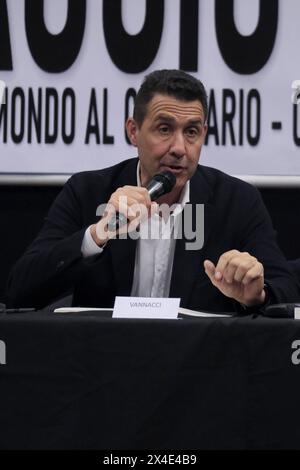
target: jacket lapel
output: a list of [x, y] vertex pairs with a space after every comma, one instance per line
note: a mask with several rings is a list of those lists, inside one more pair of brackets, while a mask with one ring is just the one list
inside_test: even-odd
[[[109, 242], [108, 246], [110, 249], [111, 254], [116, 287], [116, 295], [125, 296], [129, 296], [130, 294], [133, 280], [135, 260], [136, 242], [127, 235], [127, 238], [114, 239]], [[137, 186], [137, 180], [136, 175], [138, 159], [130, 160], [130, 161], [120, 174], [118, 178], [113, 182], [113, 186], [112, 193], [118, 188], [127, 185]]]
[[[181, 297], [181, 306], [187, 306], [195, 282], [204, 270], [203, 265], [206, 251], [205, 247], [210, 234], [215, 222], [215, 212], [213, 204], [209, 201], [212, 199], [212, 189], [204, 177], [200, 166], [193, 177], [190, 182], [190, 198], [191, 208], [185, 208], [182, 215], [183, 223], [182, 237], [176, 241], [171, 283], [170, 292], [170, 297]], [[186, 244], [190, 242], [186, 236], [191, 230], [185, 224], [192, 224], [192, 228], [193, 232], [197, 231], [199, 237], [199, 231], [203, 230], [203, 222], [199, 216], [196, 217], [196, 204], [204, 204], [204, 235], [203, 248], [187, 250]], [[188, 210], [191, 211], [192, 217], [186, 215]]]

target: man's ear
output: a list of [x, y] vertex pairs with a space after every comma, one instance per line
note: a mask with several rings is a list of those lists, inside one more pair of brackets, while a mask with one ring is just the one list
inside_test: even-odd
[[132, 145], [136, 147], [137, 145], [137, 140], [138, 126], [136, 122], [133, 118], [128, 118], [127, 122], [126, 123], [126, 129], [127, 135]]

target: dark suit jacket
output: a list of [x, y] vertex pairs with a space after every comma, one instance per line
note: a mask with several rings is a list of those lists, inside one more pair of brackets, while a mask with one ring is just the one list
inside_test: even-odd
[[[70, 178], [52, 206], [39, 235], [13, 269], [9, 281], [9, 294], [13, 305], [43, 307], [72, 289], [74, 295], [73, 305], [112, 307], [116, 296], [130, 296], [133, 278], [136, 242], [130, 238], [126, 240], [118, 239], [109, 242], [101, 255], [86, 259], [81, 256], [81, 245], [86, 228], [97, 220], [95, 211], [99, 205], [107, 202], [113, 191], [124, 185], [137, 185], [136, 174], [137, 159], [130, 159], [107, 169], [76, 174]], [[265, 270], [265, 277], [277, 302], [292, 302], [297, 300], [298, 294], [297, 286], [286, 262], [276, 243], [271, 221], [257, 190], [248, 184], [214, 169], [199, 165], [190, 183], [190, 200], [192, 204], [201, 203], [205, 205], [205, 237], [203, 249], [196, 251], [185, 251], [185, 239], [177, 240], [175, 251], [170, 291], [170, 297], [181, 297], [181, 306], [193, 309], [201, 309], [217, 311], [233, 311], [236, 303], [222, 295], [211, 283], [203, 269], [203, 260], [209, 259], [216, 263], [221, 254], [232, 249], [247, 251], [256, 257], [263, 263]]]

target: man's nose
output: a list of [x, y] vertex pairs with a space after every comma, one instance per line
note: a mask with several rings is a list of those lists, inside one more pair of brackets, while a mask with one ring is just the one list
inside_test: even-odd
[[185, 141], [183, 133], [180, 131], [178, 131], [173, 134], [173, 138], [171, 144], [169, 153], [174, 156], [178, 157], [179, 158], [185, 155]]

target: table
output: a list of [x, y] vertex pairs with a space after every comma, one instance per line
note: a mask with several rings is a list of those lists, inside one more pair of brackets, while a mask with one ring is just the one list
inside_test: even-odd
[[104, 318], [97, 314], [58, 314], [49, 312], [0, 315], [0, 339], [6, 347], [6, 364], [0, 364], [0, 449], [266, 449], [300, 448], [300, 365], [292, 363], [292, 355], [298, 352], [291, 345], [300, 338], [300, 321], [249, 316], [244, 318], [210, 318], [174, 320], [131, 320]]

